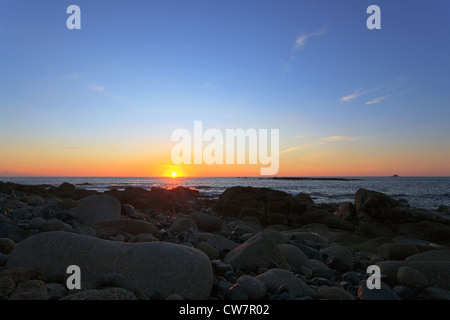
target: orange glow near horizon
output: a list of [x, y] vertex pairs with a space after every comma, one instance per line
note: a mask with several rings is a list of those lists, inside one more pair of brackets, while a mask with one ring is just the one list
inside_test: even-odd
[[[121, 152], [112, 148], [79, 150], [65, 149], [50, 149], [42, 150], [32, 147], [26, 151], [6, 153], [11, 155], [0, 158], [0, 176], [9, 177], [19, 176], [64, 177], [164, 177], [173, 178], [172, 173], [176, 172], [176, 178], [197, 177], [266, 177], [260, 175], [260, 169], [265, 165], [236, 165], [226, 164], [220, 165], [194, 164], [188, 165], [184, 164], [178, 165], [173, 164], [170, 158], [170, 149], [165, 146], [143, 152], [139, 150], [132, 150], [125, 152]], [[450, 176], [450, 170], [447, 160], [450, 154], [449, 150], [443, 149], [426, 152], [412, 148], [404, 148], [401, 153], [397, 153], [387, 148], [383, 150], [363, 146], [345, 149], [343, 147], [334, 149], [329, 146], [321, 146], [313, 150], [286, 153], [280, 154], [279, 170], [276, 176], [322, 177], [345, 176], [391, 176], [395, 174], [402, 176]]]

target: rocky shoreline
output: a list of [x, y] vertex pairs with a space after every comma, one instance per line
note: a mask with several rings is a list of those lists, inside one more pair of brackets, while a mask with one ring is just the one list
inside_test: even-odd
[[[46, 185], [24, 185], [0, 182], [0, 300], [235, 300], [450, 300], [450, 209], [444, 205], [434, 210], [411, 208], [405, 200], [395, 200], [384, 194], [362, 189], [356, 191], [354, 201], [337, 204], [316, 204], [307, 193], [292, 196], [280, 191], [265, 188], [233, 187], [228, 189], [217, 199], [209, 198], [196, 190], [180, 187], [169, 190], [157, 188], [151, 190], [129, 187], [122, 191], [113, 189], [102, 193], [65, 183], [57, 187]], [[78, 265], [81, 270], [81, 289], [67, 289], [68, 265]], [[366, 283], [369, 276], [367, 269], [372, 264], [381, 268], [381, 289], [368, 289]]]

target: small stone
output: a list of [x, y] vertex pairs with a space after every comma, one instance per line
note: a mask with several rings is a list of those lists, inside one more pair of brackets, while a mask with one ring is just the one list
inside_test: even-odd
[[59, 283], [46, 283], [45, 286], [46, 292], [47, 290], [47, 295], [49, 300], [58, 300], [62, 298], [66, 295], [67, 291], [67, 287]]
[[247, 294], [249, 300], [261, 300], [266, 294], [266, 289], [263, 283], [257, 279], [253, 277], [246, 275], [244, 275], [238, 278], [236, 283], [240, 285], [245, 291]]
[[322, 277], [326, 278], [330, 280], [334, 280], [334, 273], [332, 269], [331, 269], [321, 261], [313, 259], [309, 260], [311, 266], [312, 274], [315, 277]]
[[341, 261], [343, 266], [346, 266], [348, 270], [344, 271], [345, 272], [353, 269], [354, 265], [354, 263], [353, 254], [351, 250], [341, 245], [333, 245], [321, 250], [321, 253], [325, 254], [329, 257], [335, 258], [340, 260]]
[[357, 284], [359, 284], [360, 280], [360, 273], [359, 273], [355, 271], [350, 271], [343, 274], [342, 275], [342, 279], [345, 281], [347, 281], [354, 285]]
[[3, 254], [10, 255], [11, 253], [14, 249], [16, 245], [14, 241], [8, 238], [0, 238], [0, 253]]
[[403, 300], [409, 300], [414, 299], [417, 295], [416, 291], [413, 289], [407, 286], [397, 285], [392, 290]]
[[33, 217], [31, 220], [31, 226], [32, 224], [33, 228], [40, 229], [41, 227], [45, 222], [45, 220], [41, 217]]
[[213, 260], [211, 262], [213, 269], [214, 273], [220, 276], [223, 276], [226, 272], [231, 271], [233, 271], [233, 269], [231, 265], [227, 264], [220, 260]]

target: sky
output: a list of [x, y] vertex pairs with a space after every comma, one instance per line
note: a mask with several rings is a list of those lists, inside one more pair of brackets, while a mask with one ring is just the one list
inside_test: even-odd
[[[279, 129], [279, 176], [450, 176], [450, 2], [446, 0], [425, 1], [349, 0], [282, 0], [172, 0], [96, 1], [78, 0], [64, 1], [0, 0], [0, 176], [168, 176], [174, 171], [181, 176], [259, 176], [262, 164], [174, 164], [170, 152], [178, 142], [170, 140], [173, 131], [181, 127], [193, 133], [195, 121], [201, 121], [204, 129], [214, 128], [224, 133], [228, 129]], [[381, 29], [368, 29], [366, 23], [370, 15], [365, 10], [374, 3], [380, 7]], [[65, 11], [71, 4], [81, 8], [81, 29], [68, 29], [66, 23], [71, 14]]]

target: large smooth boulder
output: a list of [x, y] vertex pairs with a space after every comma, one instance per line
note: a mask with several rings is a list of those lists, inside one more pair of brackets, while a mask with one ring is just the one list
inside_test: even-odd
[[77, 218], [91, 223], [95, 223], [103, 221], [107, 221], [120, 219], [121, 213], [121, 205], [119, 201], [115, 198], [105, 194], [100, 195], [92, 195], [85, 198], [79, 200], [80, 205], [74, 208], [69, 210], [68, 212]]
[[7, 267], [20, 266], [40, 269], [45, 273], [47, 282], [54, 282], [66, 276], [67, 266], [76, 265], [80, 267], [82, 283], [96, 283], [102, 275], [115, 273], [123, 275], [123, 288], [131, 290], [139, 287], [148, 297], [160, 293], [164, 297], [174, 294], [178, 294], [187, 299], [205, 299], [209, 297], [212, 288], [213, 278], [212, 268], [208, 256], [199, 250], [190, 247], [164, 242], [129, 243], [109, 241], [83, 235], [63, 232], [49, 232], [32, 236], [17, 244], [8, 261]]

